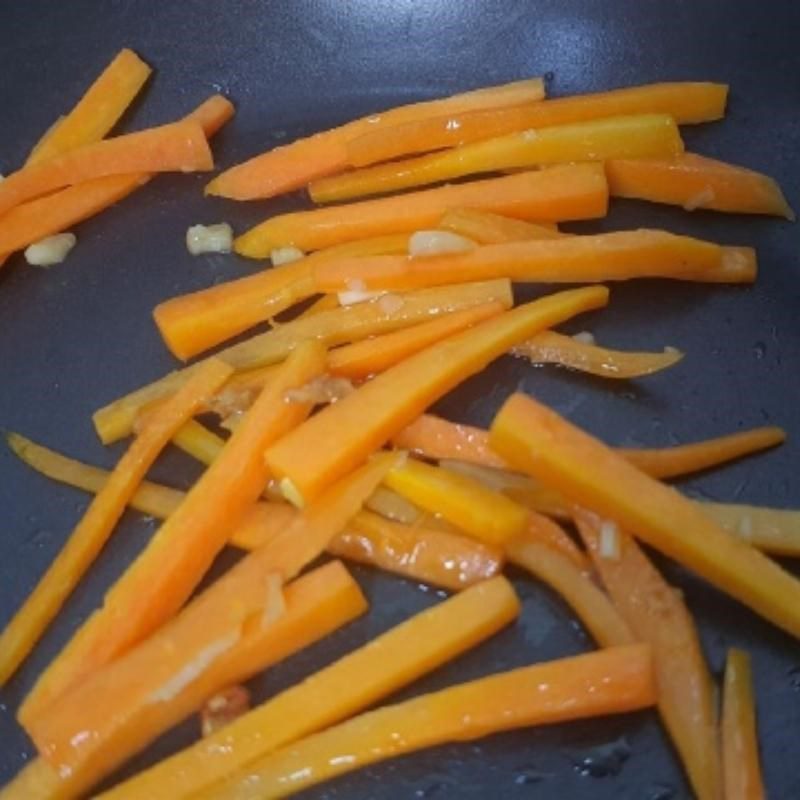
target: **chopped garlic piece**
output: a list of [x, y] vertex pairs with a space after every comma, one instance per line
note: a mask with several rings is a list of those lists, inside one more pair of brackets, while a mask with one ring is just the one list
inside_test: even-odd
[[620, 545], [619, 530], [614, 522], [606, 520], [601, 523], [599, 535], [599, 557], [609, 560], [618, 561], [620, 558]]
[[297, 247], [291, 246], [276, 248], [271, 251], [270, 258], [273, 266], [278, 266], [295, 262], [305, 257], [305, 253]]
[[203, 738], [209, 736], [231, 723], [248, 711], [251, 705], [250, 693], [244, 686], [235, 685], [221, 691], [211, 697], [206, 703], [201, 712], [201, 730]]
[[477, 246], [472, 240], [449, 231], [437, 230], [424, 230], [413, 233], [409, 239], [408, 252], [410, 257], [421, 257], [472, 250]]
[[714, 201], [716, 197], [715, 193], [711, 187], [705, 187], [704, 189], [688, 199], [687, 200], [683, 207], [687, 211], [693, 211], [699, 208], [707, 206]]
[[231, 226], [226, 222], [207, 226], [201, 225], [192, 226], [187, 230], [186, 237], [187, 248], [192, 255], [197, 255], [205, 253], [230, 253], [232, 249], [233, 233]]
[[47, 267], [63, 262], [77, 242], [76, 236], [71, 233], [60, 233], [43, 239], [29, 246], [24, 253], [27, 263], [31, 265]]
[[404, 305], [404, 300], [399, 296], [395, 294], [384, 294], [377, 302], [380, 309], [386, 315], [390, 316], [400, 311]]
[[378, 291], [351, 290], [337, 293], [337, 298], [340, 306], [348, 306], [368, 301], [385, 293]]
[[576, 341], [584, 344], [593, 345], [595, 344], [595, 339], [594, 335], [590, 332], [586, 331], [582, 331], [574, 335], [572, 338]]
[[283, 478], [280, 482], [279, 487], [281, 493], [286, 500], [296, 507], [302, 509], [305, 504], [302, 495], [292, 481], [288, 478]]

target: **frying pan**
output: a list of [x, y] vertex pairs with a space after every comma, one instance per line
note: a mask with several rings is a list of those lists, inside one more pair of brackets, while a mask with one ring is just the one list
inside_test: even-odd
[[[123, 121], [123, 131], [173, 119], [220, 89], [237, 102], [237, 117], [214, 143], [218, 165], [227, 166], [274, 145], [388, 106], [547, 72], [551, 95], [582, 92], [665, 79], [709, 79], [732, 83], [728, 120], [685, 131], [689, 148], [769, 172], [781, 180], [796, 208], [800, 203], [800, 7], [790, 1], [728, 4], [712, 0], [497, 2], [334, 0], [306, 2], [75, 0], [69, 3], [31, 0], [4, 4], [0, 26], [0, 172], [20, 164], [31, 144], [77, 97], [119, 48], [130, 45], [157, 69], [144, 98]], [[454, 420], [486, 424], [509, 392], [520, 387], [616, 445], [667, 445], [761, 424], [783, 424], [795, 437], [776, 451], [685, 482], [682, 487], [695, 496], [789, 507], [800, 505], [800, 385], [798, 229], [786, 223], [616, 201], [608, 220], [572, 227], [580, 232], [650, 225], [728, 243], [757, 245], [762, 269], [755, 289], [646, 282], [615, 286], [608, 310], [584, 317], [568, 330], [590, 329], [609, 346], [657, 349], [668, 343], [688, 353], [682, 364], [662, 375], [631, 383], [604, 382], [556, 369], [534, 369], [510, 358], [502, 359], [438, 404], [436, 411]], [[89, 420], [94, 408], [174, 367], [149, 317], [154, 304], [167, 297], [256, 271], [260, 265], [234, 257], [191, 258], [182, 237], [189, 224], [227, 220], [240, 230], [272, 213], [304, 206], [301, 193], [272, 201], [242, 204], [202, 198], [203, 176], [165, 176], [154, 181], [115, 208], [78, 227], [78, 244], [67, 262], [47, 272], [29, 267], [17, 256], [0, 272], [0, 424], [87, 461], [111, 466], [121, 450], [100, 447]], [[691, 796], [681, 770], [653, 712], [501, 735], [478, 743], [447, 746], [369, 768], [308, 793], [318, 798], [639, 798], [664, 800]], [[772, 798], [800, 798], [800, 650], [797, 643], [673, 564], [658, 561], [694, 610], [712, 670], [721, 671], [726, 647], [744, 647], [753, 654], [765, 777]], [[35, 475], [0, 447], [0, 624], [5, 622], [32, 587], [87, 503], [85, 496]], [[525, 607], [519, 622], [489, 642], [410, 687], [404, 697], [514, 666], [590, 649], [589, 638], [554, 594], [512, 572]], [[0, 784], [10, 778], [33, 753], [12, 715], [31, 683], [150, 535], [156, 524], [131, 513], [19, 675], [0, 691]], [[353, 568], [373, 607], [369, 615], [253, 681], [257, 698], [273, 694], [439, 599], [435, 591], [367, 570]], [[191, 742], [199, 730], [190, 719], [131, 762], [117, 777], [124, 776]], [[168, 452], [153, 471], [156, 480], [187, 486], [197, 469], [176, 452]], [[517, 293], [520, 300], [537, 295], [534, 288]]]

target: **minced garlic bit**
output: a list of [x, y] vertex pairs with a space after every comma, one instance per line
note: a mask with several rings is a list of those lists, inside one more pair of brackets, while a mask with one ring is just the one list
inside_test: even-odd
[[35, 266], [48, 267], [63, 262], [77, 242], [76, 235], [66, 232], [47, 237], [31, 245], [25, 250], [24, 255], [28, 264]]
[[203, 738], [209, 736], [231, 723], [250, 710], [251, 702], [250, 692], [243, 686], [235, 685], [221, 691], [209, 698], [203, 707], [201, 713], [201, 730]]
[[403, 298], [395, 294], [385, 294], [376, 301], [381, 311], [388, 316], [391, 316], [398, 312], [403, 308], [404, 304]]
[[583, 331], [576, 334], [572, 338], [576, 341], [584, 344], [591, 345], [595, 345], [595, 337], [591, 332]]
[[300, 387], [287, 390], [284, 394], [285, 402], [294, 403], [320, 405], [334, 403], [352, 393], [356, 389], [348, 378], [326, 375], [317, 377]]
[[701, 191], [689, 198], [688, 198], [683, 207], [685, 210], [690, 212], [702, 207], [706, 207], [716, 199], [716, 195], [712, 188], [707, 186]]
[[282, 479], [281, 480], [279, 486], [281, 493], [286, 500], [297, 508], [303, 509], [305, 503], [303, 497], [292, 481], [287, 477]]
[[413, 233], [409, 239], [408, 252], [410, 257], [421, 257], [437, 255], [446, 253], [461, 252], [474, 249], [476, 245], [474, 241], [449, 231], [439, 230], [423, 230]]
[[207, 226], [201, 225], [195, 225], [188, 228], [186, 235], [187, 248], [192, 255], [198, 255], [206, 253], [231, 253], [233, 241], [233, 232], [231, 227], [227, 222]]
[[271, 251], [270, 258], [273, 266], [278, 266], [291, 263], [300, 260], [305, 257], [305, 253], [297, 247], [291, 246], [276, 248]]
[[337, 293], [337, 298], [340, 306], [347, 306], [356, 304], [371, 300], [383, 294], [383, 292], [377, 291], [353, 290], [350, 290]]
[[599, 534], [599, 553], [600, 557], [608, 560], [618, 561], [620, 558], [620, 544], [619, 529], [613, 521], [605, 520], [601, 524]]

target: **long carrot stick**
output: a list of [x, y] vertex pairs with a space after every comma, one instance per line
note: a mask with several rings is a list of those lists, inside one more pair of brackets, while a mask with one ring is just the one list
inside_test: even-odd
[[702, 511], [727, 531], [765, 552], [781, 556], [800, 557], [800, 510], [768, 508], [743, 504], [728, 504], [705, 501], [701, 504]]
[[145, 549], [106, 595], [102, 606], [81, 628], [62, 652], [43, 673], [21, 707], [18, 717], [26, 727], [48, 707], [50, 703], [77, 681], [112, 660], [143, 639], [177, 611], [189, 596], [227, 540], [232, 528], [263, 490], [268, 476], [261, 457], [265, 447], [303, 419], [310, 411], [308, 405], [285, 403], [284, 394], [287, 389], [301, 385], [324, 369], [324, 348], [310, 342], [296, 350], [275, 380], [261, 395], [227, 443], [221, 455], [198, 480], [181, 505], [165, 522]]
[[158, 795], [176, 798], [201, 794], [213, 783], [264, 754], [333, 724], [358, 712], [485, 640], [513, 620], [519, 612], [519, 602], [513, 589], [505, 578], [499, 576], [468, 589], [407, 620], [241, 717], [221, 731], [210, 736], [102, 795], [105, 800], [124, 800]]
[[559, 98], [520, 107], [479, 111], [454, 116], [411, 122], [375, 133], [367, 133], [348, 144], [348, 161], [355, 166], [361, 166], [406, 155], [460, 145], [527, 129], [567, 124], [622, 115], [658, 113], [671, 115], [679, 125], [717, 120], [724, 115], [728, 87], [723, 84], [679, 82], [654, 84], [618, 89], [601, 93]]
[[107, 541], [142, 478], [177, 429], [208, 400], [230, 375], [231, 369], [220, 362], [211, 360], [151, 418], [117, 465], [103, 488], [92, 502], [64, 546], [30, 595], [0, 635], [0, 686], [11, 676], [29, 653]]
[[790, 633], [800, 636], [800, 582], [754, 548], [728, 534], [694, 504], [679, 493], [651, 478], [601, 443], [533, 400], [517, 394], [509, 399], [495, 419], [490, 434], [490, 446], [517, 468], [525, 471], [571, 500], [617, 523], [744, 603], [767, 619]]
[[634, 644], [500, 673], [369, 712], [247, 764], [246, 769], [207, 789], [209, 796], [239, 800], [284, 797], [370, 764], [448, 742], [470, 741], [499, 731], [638, 710], [652, 705], [656, 698], [650, 649]]
[[343, 126], [311, 136], [255, 157], [222, 173], [207, 186], [206, 193], [241, 200], [270, 197], [301, 187], [311, 180], [343, 169], [347, 163], [347, 142], [367, 131], [379, 131], [391, 126], [445, 114], [461, 113], [471, 110], [499, 108], [535, 102], [544, 98], [544, 86], [540, 77], [503, 85], [481, 89], [437, 100], [402, 106], [351, 122]]
[[556, 167], [536, 172], [525, 172], [509, 176], [423, 190], [399, 196], [375, 199], [339, 206], [284, 214], [269, 219], [237, 238], [235, 248], [239, 254], [253, 258], [264, 258], [273, 248], [293, 245], [305, 250], [314, 250], [353, 240], [389, 233], [399, 233], [432, 228], [448, 208], [466, 206], [531, 220], [557, 221], [603, 217], [607, 209], [607, 187], [602, 166], [597, 163]]
[[557, 238], [563, 235], [554, 224], [534, 223], [503, 216], [489, 212], [466, 208], [448, 209], [437, 223], [437, 228], [451, 231], [481, 244], [496, 244], [505, 242]]
[[300, 496], [310, 500], [331, 482], [357, 465], [426, 409], [430, 404], [518, 342], [541, 330], [579, 313], [603, 306], [608, 300], [608, 290], [602, 286], [558, 293], [519, 307], [436, 344], [392, 367], [335, 404], [328, 406], [266, 453], [267, 462], [277, 478], [289, 479]]

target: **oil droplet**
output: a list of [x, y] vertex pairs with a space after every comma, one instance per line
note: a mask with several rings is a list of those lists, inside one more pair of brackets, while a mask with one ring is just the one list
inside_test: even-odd
[[631, 755], [631, 749], [624, 736], [607, 744], [596, 747], [574, 762], [574, 768], [580, 774], [586, 777], [601, 778], [619, 775], [624, 764]]
[[517, 769], [514, 779], [514, 783], [517, 785], [530, 785], [542, 782], [545, 778], [550, 777], [548, 774], [544, 773], [532, 766], [524, 766]]
[[790, 686], [793, 691], [800, 692], [800, 665], [795, 667], [791, 668], [788, 672]]
[[765, 357], [766, 353], [766, 344], [762, 341], [757, 341], [753, 346], [753, 354], [757, 360], [761, 360]]
[[676, 790], [674, 787], [661, 783], [657, 783], [652, 786], [647, 795], [647, 800], [671, 800], [676, 797]]

